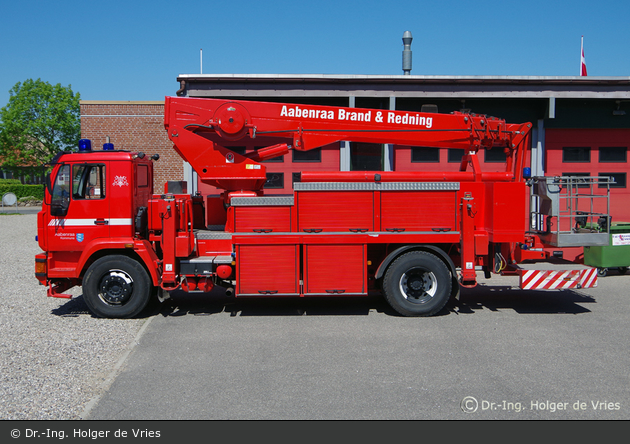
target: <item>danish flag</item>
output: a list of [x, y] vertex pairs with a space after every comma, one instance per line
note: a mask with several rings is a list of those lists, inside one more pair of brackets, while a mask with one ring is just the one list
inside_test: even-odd
[[583, 37], [582, 35], [581, 44], [581, 55], [580, 72], [580, 76], [587, 76], [587, 70], [585, 60], [583, 45]]

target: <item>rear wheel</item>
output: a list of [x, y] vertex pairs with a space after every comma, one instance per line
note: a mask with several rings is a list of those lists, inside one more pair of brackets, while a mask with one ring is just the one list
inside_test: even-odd
[[451, 273], [443, 261], [433, 254], [421, 251], [414, 251], [405, 254], [396, 259], [386, 271], [383, 282], [383, 289], [386, 300], [397, 312], [405, 316], [429, 316], [438, 313], [447, 303], [451, 295], [452, 283]]
[[94, 262], [88, 269], [83, 280], [83, 293], [84, 299], [92, 313], [99, 317], [116, 318], [129, 318], [137, 315], [146, 307], [151, 297], [153, 287], [148, 273], [140, 263], [126, 256], [118, 255], [114, 255], [101, 258]]

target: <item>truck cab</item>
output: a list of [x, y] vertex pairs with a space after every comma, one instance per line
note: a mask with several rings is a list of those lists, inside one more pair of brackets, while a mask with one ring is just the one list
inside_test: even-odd
[[62, 292], [81, 283], [89, 268], [100, 258], [117, 250], [120, 255], [132, 257], [137, 255], [136, 246], [146, 235], [146, 213], [149, 200], [153, 192], [153, 167], [151, 158], [142, 153], [114, 150], [112, 146], [102, 150], [92, 150], [90, 140], [81, 139], [78, 152], [60, 152], [52, 161], [52, 170], [47, 179], [48, 192], [42, 210], [38, 215], [38, 242], [41, 249], [46, 252], [36, 256], [36, 276], [42, 285], [49, 285], [49, 296], [64, 296]]

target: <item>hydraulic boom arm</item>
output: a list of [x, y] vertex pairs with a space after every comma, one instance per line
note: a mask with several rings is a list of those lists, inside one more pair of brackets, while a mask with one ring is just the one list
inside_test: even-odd
[[[289, 149], [308, 150], [341, 141], [347, 141], [455, 148], [475, 152], [482, 148], [502, 147], [506, 149], [508, 161], [505, 172], [512, 172], [515, 178], [520, 177], [519, 170], [523, 163], [524, 151], [522, 144], [529, 132], [528, 124], [507, 124], [504, 120], [480, 115], [460, 113], [445, 114], [307, 105], [230, 100], [165, 97], [165, 126], [169, 137], [182, 158], [191, 164], [203, 182], [228, 190], [241, 189], [260, 190], [266, 179], [264, 166], [258, 161], [286, 154]], [[254, 155], [242, 156], [218, 144], [222, 140], [234, 140], [270, 136], [290, 139], [290, 144], [275, 145], [258, 150]]]

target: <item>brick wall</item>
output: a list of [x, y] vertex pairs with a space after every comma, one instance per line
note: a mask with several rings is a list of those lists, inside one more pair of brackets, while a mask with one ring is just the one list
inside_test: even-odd
[[155, 193], [162, 193], [166, 180], [183, 180], [183, 162], [179, 155], [175, 152], [164, 128], [164, 102], [154, 102], [82, 101], [80, 105], [81, 109], [81, 137], [91, 139], [93, 149], [101, 149], [108, 136], [116, 149], [143, 152], [148, 155], [159, 154], [160, 160], [154, 163], [154, 189]]

